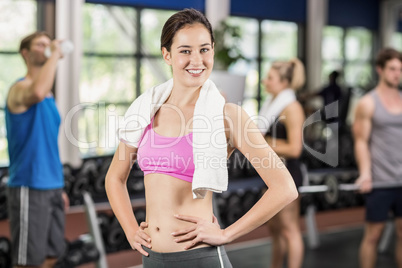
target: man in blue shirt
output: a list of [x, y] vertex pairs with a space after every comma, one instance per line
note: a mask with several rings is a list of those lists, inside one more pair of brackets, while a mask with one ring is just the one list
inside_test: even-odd
[[[58, 60], [63, 57], [59, 40], [52, 41], [45, 32], [36, 32], [24, 38], [21, 42], [19, 50], [27, 66], [27, 73], [25, 77], [19, 80], [10, 88], [5, 109], [7, 134], [10, 163], [9, 170], [8, 193], [9, 215], [13, 257], [13, 264], [17, 267], [52, 267], [65, 250], [64, 235], [65, 211], [68, 207], [68, 197], [63, 191], [64, 181], [57, 140], [61, 120], [51, 90], [54, 82]], [[50, 46], [52, 54], [49, 58], [45, 58], [44, 51], [47, 46]]]

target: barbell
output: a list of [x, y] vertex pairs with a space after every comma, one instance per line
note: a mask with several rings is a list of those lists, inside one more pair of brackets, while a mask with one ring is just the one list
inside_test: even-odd
[[[324, 193], [325, 199], [328, 203], [332, 205], [337, 203], [338, 201], [340, 191], [356, 191], [360, 189], [359, 185], [347, 183], [339, 183], [337, 178], [335, 176], [331, 176], [324, 180], [326, 181], [321, 185], [299, 186], [298, 190], [300, 194], [307, 194]], [[372, 189], [389, 189], [402, 187], [402, 181], [400, 182], [372, 182]]]

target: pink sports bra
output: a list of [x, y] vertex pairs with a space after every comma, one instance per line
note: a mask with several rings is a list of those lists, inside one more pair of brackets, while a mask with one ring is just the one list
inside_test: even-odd
[[153, 117], [150, 124], [146, 127], [138, 147], [137, 155], [137, 159], [139, 166], [144, 173], [144, 176], [151, 173], [155, 173], [166, 174], [188, 182], [192, 182], [194, 171], [192, 137], [192, 133], [178, 137], [168, 137], [157, 134], [153, 129], [153, 125], [154, 117]]

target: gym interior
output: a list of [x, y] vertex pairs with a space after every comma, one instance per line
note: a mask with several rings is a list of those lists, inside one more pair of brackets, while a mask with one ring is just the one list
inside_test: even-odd
[[[160, 47], [160, 35], [165, 21], [177, 11], [190, 8], [201, 11], [211, 23], [215, 36], [215, 62], [211, 77], [228, 101], [239, 105], [252, 117], [257, 115], [268, 95], [262, 82], [273, 62], [298, 57], [305, 65], [306, 84], [297, 93], [306, 118], [303, 128], [303, 149], [301, 157], [304, 184], [300, 189], [300, 223], [304, 246], [303, 267], [311, 268], [332, 267], [359, 267], [359, 245], [363, 237], [365, 220], [365, 198], [353, 185], [359, 175], [354, 149], [353, 123], [357, 102], [378, 83], [375, 61], [376, 54], [381, 48], [391, 47], [402, 52], [402, 0], [247, 0], [189, 0], [185, 1], [133, 0], [0, 0], [0, 103], [0, 174], [0, 268], [11, 268], [11, 247], [6, 194], [9, 159], [4, 105], [11, 85], [25, 74], [26, 67], [18, 49], [21, 38], [35, 31], [46, 31], [53, 38], [71, 41], [74, 47], [59, 63], [52, 91], [61, 117], [59, 148], [65, 183], [64, 189], [70, 199], [70, 207], [66, 214], [65, 239], [69, 246], [63, 258], [55, 267], [111, 267], [115, 268], [142, 267], [141, 254], [132, 250], [119, 223], [113, 213], [105, 193], [105, 177], [118, 143], [116, 133], [119, 122], [132, 102], [149, 88], [168, 80], [172, 70], [163, 60]], [[214, 195], [214, 212], [222, 228], [227, 227], [244, 215], [262, 196], [266, 188], [258, 174], [242, 153], [236, 150], [228, 161], [229, 186], [227, 191]], [[243, 237], [224, 246], [234, 268], [269, 267], [272, 256], [272, 239], [268, 229], [264, 224]], [[144, 174], [135, 162], [128, 177], [127, 187], [137, 221], [145, 221]], [[397, 267], [395, 256], [396, 233], [392, 214], [385, 226], [378, 248], [377, 267]], [[315, 94], [328, 84], [328, 77], [335, 71], [339, 74], [338, 83], [343, 93], [331, 115], [325, 113], [323, 98]]]

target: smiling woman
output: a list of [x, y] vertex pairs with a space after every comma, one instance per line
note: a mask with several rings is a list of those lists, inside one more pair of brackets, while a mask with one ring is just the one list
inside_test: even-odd
[[[143, 254], [144, 267], [164, 267], [167, 262], [173, 267], [232, 267], [222, 245], [226, 244], [253, 230], [267, 221], [285, 206], [296, 198], [297, 192], [291, 176], [278, 157], [268, 145], [248, 115], [237, 105], [226, 103], [213, 82], [209, 80], [214, 61], [214, 40], [210, 24], [203, 14], [193, 9], [187, 9], [170, 16], [162, 30], [161, 47], [164, 61], [172, 68], [173, 78], [165, 83], [149, 89], [135, 100], [125, 115], [125, 125], [119, 128], [120, 143], [106, 177], [106, 190], [112, 208], [121, 225], [132, 248]], [[226, 162], [235, 148], [239, 149], [251, 162], [269, 189], [254, 207], [240, 219], [225, 229], [221, 229], [213, 213], [212, 204], [212, 193], [226, 191], [228, 179]], [[146, 207], [146, 221], [138, 225], [132, 210], [126, 184], [128, 174], [135, 159], [139, 162], [141, 168], [144, 172]], [[267, 167], [255, 163], [264, 163], [267, 157], [270, 163], [278, 163]]]
[[184, 14], [173, 16], [166, 22], [162, 31], [161, 42], [161, 48], [165, 62], [172, 67], [173, 75], [177, 77], [174, 81], [182, 84], [178, 87], [185, 87], [198, 88], [209, 77], [213, 67], [213, 61], [214, 53], [213, 49], [214, 39], [211, 26], [204, 16], [200, 16], [194, 9], [194, 14], [188, 15]]
[[169, 51], [166, 47], [162, 47], [163, 58], [168, 65], [172, 66], [173, 74], [179, 79], [175, 80], [182, 85], [180, 86], [194, 88], [199, 87], [200, 83], [205, 81], [209, 77], [212, 70], [214, 53], [210, 35], [204, 25], [199, 23], [186, 26], [180, 30], [174, 39], [173, 46]]

